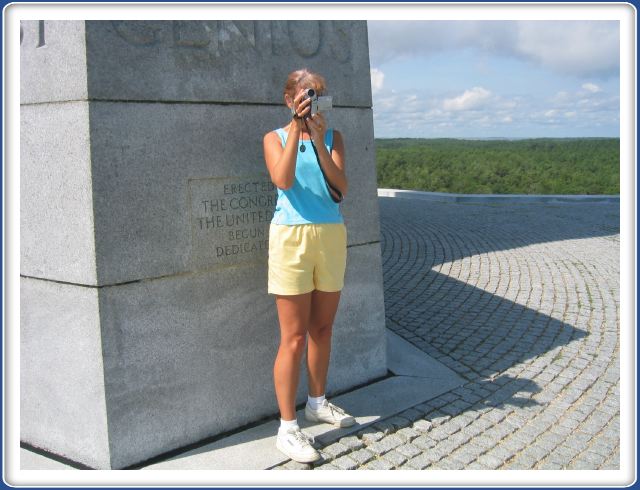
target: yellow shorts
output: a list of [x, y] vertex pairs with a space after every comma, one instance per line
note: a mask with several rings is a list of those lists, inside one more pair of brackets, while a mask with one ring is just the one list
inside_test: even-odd
[[282, 225], [271, 223], [269, 231], [268, 288], [268, 294], [288, 295], [305, 294], [315, 289], [327, 292], [339, 291], [343, 289], [347, 250], [347, 233], [345, 223], [331, 223], [288, 225]]

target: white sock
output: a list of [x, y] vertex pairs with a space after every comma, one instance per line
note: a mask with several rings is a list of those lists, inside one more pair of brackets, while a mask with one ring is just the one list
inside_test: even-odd
[[320, 395], [322, 396], [316, 397], [312, 397], [308, 394], [308, 403], [311, 409], [316, 410], [318, 410], [322, 404], [325, 399], [325, 394]]
[[287, 431], [290, 428], [294, 427], [298, 427], [297, 421], [297, 417], [292, 420], [288, 421], [281, 418], [280, 421], [279, 433], [283, 433]]

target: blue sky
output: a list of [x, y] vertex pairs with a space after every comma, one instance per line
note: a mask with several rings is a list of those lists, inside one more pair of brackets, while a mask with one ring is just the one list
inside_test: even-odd
[[487, 138], [619, 136], [620, 108], [619, 21], [368, 21], [375, 137], [424, 137]]

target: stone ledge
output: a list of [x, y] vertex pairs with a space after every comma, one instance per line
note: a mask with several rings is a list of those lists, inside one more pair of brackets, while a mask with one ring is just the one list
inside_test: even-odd
[[[303, 408], [297, 412], [298, 424], [309, 434], [324, 447], [346, 436], [359, 431], [375, 422], [393, 415], [422, 402], [428, 401], [461, 385], [464, 381], [452, 371], [431, 358], [397, 335], [387, 330], [388, 352], [392, 372], [399, 374], [337, 396], [331, 400], [357, 416], [357, 424], [347, 428], [336, 428], [327, 424], [310, 423], [305, 420]], [[285, 462], [288, 458], [274, 447], [279, 421], [274, 419], [255, 427], [237, 432], [219, 440], [170, 458], [164, 461], [142, 467], [143, 470], [268, 469]], [[22, 448], [20, 452], [22, 469], [75, 469]]]

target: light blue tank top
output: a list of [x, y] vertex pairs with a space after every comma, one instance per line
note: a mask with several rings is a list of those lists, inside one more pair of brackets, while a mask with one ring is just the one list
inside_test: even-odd
[[[290, 189], [284, 190], [277, 188], [277, 201], [275, 211], [271, 223], [291, 225], [313, 223], [344, 223], [338, 203], [334, 202], [330, 195], [310, 141], [305, 139], [304, 144], [306, 151], [302, 153], [298, 148], [294, 182]], [[333, 129], [329, 128], [325, 135], [325, 145], [330, 154], [333, 146]], [[280, 128], [275, 131], [280, 137], [283, 148], [286, 144], [287, 132]]]

